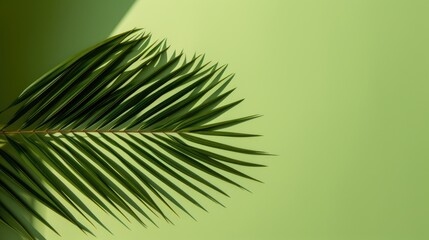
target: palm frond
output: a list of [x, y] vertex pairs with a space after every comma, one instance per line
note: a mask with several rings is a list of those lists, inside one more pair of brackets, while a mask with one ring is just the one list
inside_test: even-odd
[[[188, 60], [183, 53], [167, 53], [168, 48], [165, 41], [152, 42], [150, 34], [145, 34], [138, 30], [131, 30], [108, 39], [64, 62], [43, 76], [23, 91], [7, 109], [14, 109], [14, 114], [0, 131], [0, 138], [5, 144], [0, 150], [0, 221], [16, 230], [24, 236], [34, 239], [38, 236], [29, 223], [22, 220], [6, 200], [11, 200], [54, 231], [56, 231], [28, 201], [28, 196], [65, 218], [85, 232], [92, 233], [81, 217], [92, 223], [104, 226], [102, 221], [94, 214], [80, 197], [84, 196], [100, 208], [122, 222], [132, 217], [145, 226], [149, 221], [156, 225], [155, 215], [170, 221], [166, 208], [175, 213], [180, 210], [191, 215], [182, 202], [186, 201], [200, 208], [205, 209], [195, 196], [201, 195], [221, 205], [212, 192], [228, 196], [225, 192], [209, 180], [209, 176], [239, 187], [244, 188], [229, 176], [235, 176], [258, 181], [233, 166], [259, 167], [264, 165], [233, 158], [227, 153], [257, 155], [267, 155], [263, 152], [241, 148], [214, 140], [215, 137], [253, 137], [258, 135], [232, 132], [224, 129], [258, 117], [254, 115], [230, 120], [217, 120], [225, 113], [239, 104], [242, 100], [224, 104], [224, 100], [235, 90], [226, 90], [234, 75], [224, 76], [226, 67], [204, 62], [204, 56], [194, 56]], [[183, 189], [177, 182], [188, 188]]]

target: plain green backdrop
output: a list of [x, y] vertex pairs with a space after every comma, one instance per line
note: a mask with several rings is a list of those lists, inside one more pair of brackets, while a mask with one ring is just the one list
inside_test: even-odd
[[[174, 220], [175, 225], [162, 224], [146, 229], [132, 223], [129, 231], [107, 215], [104, 219], [115, 235], [111, 235], [103, 230], [95, 231], [100, 239], [203, 240], [231, 240], [396, 240], [429, 240], [429, 109], [429, 2], [413, 0], [403, 1], [371, 0], [249, 1], [146, 0], [136, 2], [119, 24], [114, 33], [136, 27], [143, 27], [158, 39], [167, 38], [173, 49], [183, 50], [191, 56], [194, 52], [206, 54], [206, 59], [229, 64], [228, 71], [236, 73], [233, 85], [238, 87], [234, 97], [246, 97], [245, 101], [234, 114], [241, 115], [261, 113], [264, 117], [239, 127], [264, 135], [264, 137], [239, 143], [245, 146], [265, 150], [279, 155], [258, 160], [269, 165], [268, 168], [244, 171], [262, 180], [264, 184], [243, 181], [252, 193], [226, 186], [228, 193], [233, 197], [220, 199], [228, 208], [207, 204], [209, 213], [191, 209], [198, 222], [183, 215]], [[61, 238], [46, 230], [47, 239], [94, 239], [81, 234], [78, 230], [52, 214], [46, 215], [63, 234]], [[1, 92], [8, 87], [2, 79]], [[104, 12], [102, 6], [93, 13]], [[53, 38], [62, 32], [56, 32], [49, 36]], [[87, 3], [78, 3], [83, 10]]]

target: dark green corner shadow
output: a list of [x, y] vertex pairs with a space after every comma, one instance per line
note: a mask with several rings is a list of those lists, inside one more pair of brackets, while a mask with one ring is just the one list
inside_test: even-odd
[[[14, 100], [22, 90], [44, 73], [74, 54], [108, 37], [115, 27], [125, 15], [135, 0], [86, 0], [62, 1], [53, 0], [33, 1], [4, 1], [0, 3], [0, 70], [1, 74], [0, 83], [0, 109], [4, 108]], [[0, 224], [0, 239], [17, 240], [23, 239], [3, 224]], [[7, 118], [7, 114], [0, 117], [0, 124]]]
[[33, 1], [8, 1], [0, 2], [0, 27], [1, 31], [0, 40], [0, 110], [5, 107], [27, 86], [44, 73], [74, 54], [106, 38], [125, 15], [135, 0], [84, 0], [62, 1], [51, 0]]

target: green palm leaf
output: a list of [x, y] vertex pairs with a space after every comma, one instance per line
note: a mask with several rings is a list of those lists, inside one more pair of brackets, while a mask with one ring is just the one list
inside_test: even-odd
[[[145, 226], [149, 222], [155, 223], [154, 217], [158, 216], [170, 221], [167, 210], [175, 213], [180, 210], [190, 215], [182, 201], [186, 201], [200, 208], [205, 209], [195, 196], [201, 195], [219, 204], [212, 192], [228, 195], [210, 180], [209, 176], [239, 187], [245, 188], [229, 177], [233, 175], [247, 179], [256, 180], [240, 171], [235, 166], [258, 167], [262, 165], [229, 157], [228, 151], [235, 154], [266, 155], [266, 153], [232, 146], [213, 139], [217, 137], [252, 137], [256, 135], [222, 130], [260, 116], [257, 115], [223, 121], [216, 120], [222, 115], [239, 104], [242, 100], [224, 104], [224, 100], [235, 90], [226, 90], [234, 75], [224, 76], [226, 67], [215, 64], [205, 63], [203, 55], [188, 59], [181, 53], [168, 55], [165, 41], [151, 43], [151, 36], [138, 30], [132, 30], [110, 38], [59, 65], [24, 90], [6, 110], [15, 109], [13, 115], [0, 131], [0, 139], [4, 144], [0, 151], [0, 221], [14, 229], [24, 236], [34, 239], [41, 237], [28, 221], [19, 216], [10, 200], [55, 231], [48, 222], [28, 200], [29, 196], [68, 220], [85, 232], [91, 233], [85, 221], [103, 226], [103, 222], [92, 212], [80, 198], [82, 194], [100, 208], [122, 222], [131, 216]], [[188, 190], [183, 189], [177, 183], [186, 186]]]

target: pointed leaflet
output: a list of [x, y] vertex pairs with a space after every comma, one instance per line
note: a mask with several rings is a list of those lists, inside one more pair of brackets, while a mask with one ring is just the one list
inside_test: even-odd
[[96, 54], [104, 48], [116, 43], [122, 41], [123, 37], [132, 34], [140, 29], [134, 29], [117, 35], [107, 39], [88, 49], [80, 53], [61, 64], [45, 74], [37, 80], [24, 90], [10, 106], [0, 112], [0, 113], [22, 102], [34, 97], [42, 94], [47, 90], [49, 90], [45, 87], [50, 85], [51, 81], [55, 81], [55, 78], [64, 73], [64, 71], [72, 66], [76, 63], [90, 57], [91, 55]]

